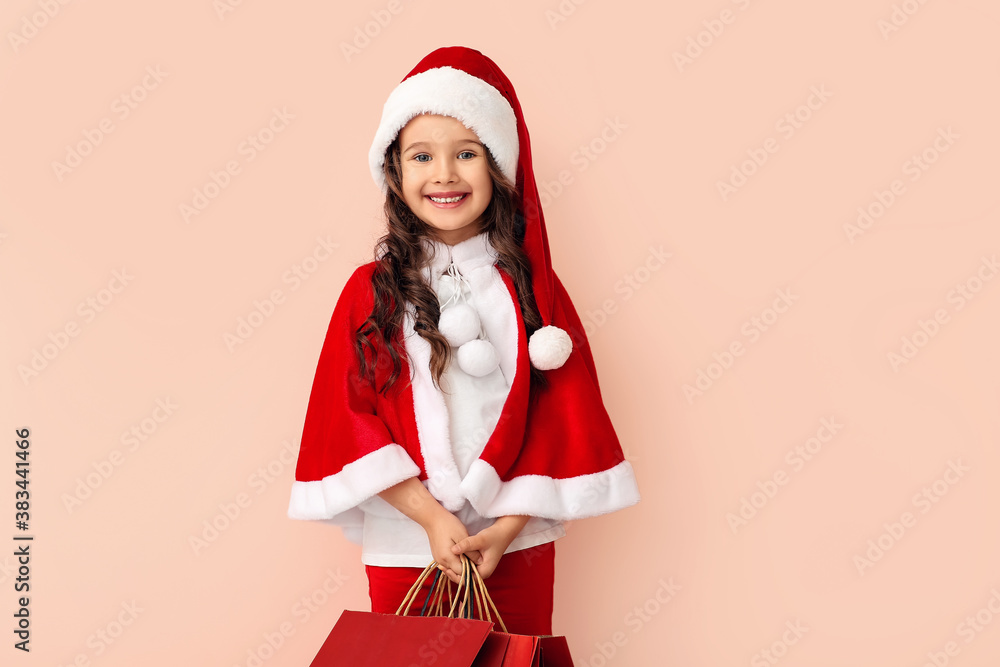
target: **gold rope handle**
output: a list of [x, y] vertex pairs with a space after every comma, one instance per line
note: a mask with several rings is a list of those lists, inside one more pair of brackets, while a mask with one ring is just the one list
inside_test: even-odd
[[[446, 592], [450, 600], [452, 598], [451, 585], [451, 580], [441, 572], [428, 595], [428, 606], [433, 614], [435, 610], [439, 616], [444, 614], [444, 596]], [[432, 561], [419, 575], [404, 597], [395, 615], [408, 615], [410, 609], [417, 598], [421, 588], [426, 580], [437, 567], [437, 561]]]
[[463, 611], [467, 608], [470, 590], [469, 581], [469, 577], [467, 576], [466, 561], [469, 560], [467, 555], [461, 554], [460, 558], [462, 559], [463, 567], [460, 577], [460, 581], [456, 595], [449, 610], [448, 617], [455, 618], [457, 609], [459, 617], [464, 616]]
[[450, 618], [455, 616], [457, 598], [461, 597], [461, 603], [457, 605], [459, 615], [472, 604], [476, 607], [476, 616], [481, 620], [492, 621], [494, 615], [497, 622], [503, 631], [507, 633], [507, 629], [493, 601], [489, 594], [484, 581], [475, 566], [466, 554], [462, 554], [463, 562], [462, 583], [459, 587], [459, 594], [456, 598], [449, 613]]
[[436, 579], [436, 582], [429, 594], [429, 600], [434, 601], [430, 606], [430, 615], [440, 616], [444, 616], [444, 597], [446, 592], [450, 601], [452, 599], [451, 580], [442, 571]]
[[416, 598], [417, 593], [426, 579], [436, 566], [436, 562], [432, 561], [428, 566], [426, 566], [404, 597], [399, 607], [396, 612], [396, 615], [408, 615], [409, 610]]
[[469, 564], [472, 569], [475, 581], [481, 595], [481, 607], [485, 612], [486, 620], [491, 621], [490, 610], [491, 608], [497, 622], [506, 634], [508, 631], [492, 599], [489, 594], [484, 581], [476, 568], [472, 564], [470, 559]]
[[[457, 592], [452, 594], [451, 581], [442, 571], [428, 594], [428, 607], [433, 615], [444, 616], [444, 597], [446, 592], [451, 602], [447, 617], [456, 619], [456, 612], [461, 616], [464, 610], [470, 609], [469, 604], [475, 606], [477, 617], [481, 620], [492, 621], [494, 615], [503, 632], [508, 631], [495, 605], [477, 568], [466, 554], [461, 554], [463, 567]], [[408, 615], [411, 608], [424, 582], [437, 567], [437, 561], [432, 561], [419, 575], [404, 597], [395, 615]]]

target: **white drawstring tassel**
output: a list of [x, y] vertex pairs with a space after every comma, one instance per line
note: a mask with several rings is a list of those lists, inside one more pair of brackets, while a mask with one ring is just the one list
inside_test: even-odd
[[446, 275], [450, 278], [454, 288], [453, 293], [440, 305], [441, 309], [438, 328], [451, 346], [457, 348], [456, 357], [460, 368], [470, 375], [478, 377], [487, 375], [499, 366], [499, 357], [493, 345], [486, 338], [485, 331], [478, 313], [469, 303], [463, 288], [469, 285], [467, 280], [458, 270], [453, 261], [447, 269]]

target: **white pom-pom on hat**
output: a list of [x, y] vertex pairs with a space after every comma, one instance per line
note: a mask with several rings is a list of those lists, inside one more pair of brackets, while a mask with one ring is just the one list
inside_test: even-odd
[[452, 347], [459, 347], [477, 338], [481, 329], [480, 317], [474, 308], [466, 303], [460, 303], [443, 310], [440, 315], [438, 329]]
[[487, 340], [477, 339], [465, 343], [457, 349], [457, 360], [460, 368], [469, 375], [477, 377], [482, 377], [489, 374], [499, 366], [499, 356], [494, 346]]
[[568, 333], [559, 327], [549, 325], [536, 330], [530, 337], [528, 346], [529, 350], [529, 358], [533, 366], [540, 370], [551, 370], [559, 368], [567, 361], [572, 350], [572, 340]]

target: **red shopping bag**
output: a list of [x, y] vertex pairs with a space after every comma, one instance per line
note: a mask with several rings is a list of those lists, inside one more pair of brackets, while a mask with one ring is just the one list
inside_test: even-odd
[[[472, 618], [471, 610], [465, 610], [457, 605], [459, 598], [451, 593], [450, 580], [437, 571], [420, 616], [407, 615], [425, 581], [432, 571], [436, 571], [436, 563], [432, 562], [422, 572], [405, 596], [396, 614], [388, 614], [345, 610], [311, 663], [311, 667], [345, 666], [354, 667], [420, 667], [426, 665], [441, 667], [471, 667], [486, 641], [493, 626], [491, 621]], [[452, 603], [445, 615], [445, 592]], [[430, 615], [425, 616], [430, 604]]]
[[472, 667], [574, 667], [565, 637], [559, 636], [538, 636], [516, 635], [493, 631], [489, 635]]
[[471, 594], [473, 610], [479, 609], [478, 617], [491, 622], [494, 615], [500, 630], [495, 630], [490, 633], [472, 667], [574, 667], [565, 638], [561, 636], [538, 636], [514, 634], [508, 633], [492, 600], [489, 595], [484, 582], [470, 561], [463, 574], [471, 579], [467, 587]]
[[405, 616], [345, 610], [313, 661], [311, 667], [341, 666], [348, 667], [413, 667], [432, 664], [436, 667], [471, 667], [493, 627], [491, 623], [474, 619], [427, 616]]
[[509, 636], [502, 633], [494, 632], [490, 632], [487, 637], [480, 651], [471, 667], [503, 667], [504, 663], [504, 659], [509, 641]]
[[540, 636], [541, 657], [541, 667], [574, 667], [566, 638], [563, 636]]
[[494, 631], [489, 635], [472, 667], [539, 667], [540, 654], [538, 637], [525, 635], [517, 635]]
[[[574, 667], [564, 637], [509, 634], [478, 572], [467, 556], [463, 556], [463, 575], [457, 593], [452, 593], [450, 580], [437, 571], [420, 616], [406, 616], [425, 580], [436, 567], [435, 561], [426, 567], [406, 595], [395, 615], [344, 610], [310, 667], [342, 665], [353, 667], [421, 667], [425, 665], [440, 667]], [[494, 617], [499, 629], [494, 629]]]
[[502, 632], [491, 632], [472, 666], [477, 667], [573, 667], [573, 661], [565, 637], [547, 636], [513, 635]]

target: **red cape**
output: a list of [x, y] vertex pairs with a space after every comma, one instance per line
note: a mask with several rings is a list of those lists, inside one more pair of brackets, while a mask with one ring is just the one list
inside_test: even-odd
[[[370, 280], [376, 262], [360, 266], [348, 280], [334, 310], [319, 359], [306, 415], [288, 515], [297, 519], [327, 519], [356, 531], [362, 518], [357, 506], [398, 482], [417, 475], [448, 510], [458, 511], [467, 499], [482, 517], [520, 514], [567, 521], [612, 512], [638, 503], [639, 493], [633, 471], [623, 452], [602, 400], [593, 358], [583, 325], [561, 281], [553, 274], [553, 324], [567, 331], [573, 339], [573, 350], [563, 367], [545, 372], [549, 384], [529, 399], [530, 364], [521, 315], [512, 279], [498, 268], [517, 321], [516, 370], [502, 413], [482, 452], [465, 477], [460, 479], [446, 434], [447, 416], [440, 391], [429, 383], [427, 343], [413, 333], [411, 317], [407, 319], [404, 335], [410, 362], [404, 357], [402, 375], [387, 397], [377, 393], [372, 383], [360, 379], [360, 369], [353, 345], [356, 330], [372, 310], [373, 294]], [[381, 362], [375, 376], [379, 387], [389, 371]]]

